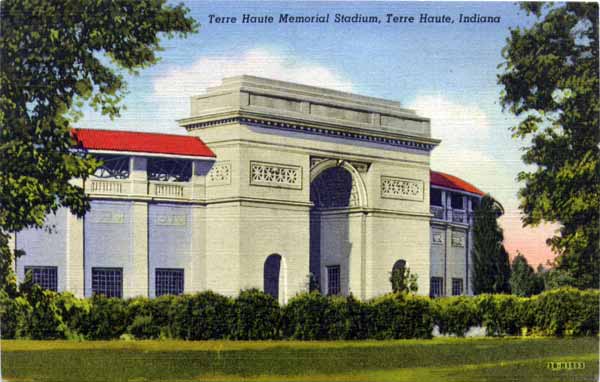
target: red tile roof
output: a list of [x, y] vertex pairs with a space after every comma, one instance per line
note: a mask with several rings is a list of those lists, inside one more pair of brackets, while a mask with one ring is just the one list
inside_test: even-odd
[[171, 155], [176, 156], [205, 157], [217, 157], [206, 145], [203, 141], [196, 137], [183, 135], [137, 132], [129, 131], [107, 130], [85, 129], [72, 129], [72, 137], [86, 149], [91, 150], [97, 150], [123, 152], [128, 152]]
[[471, 184], [455, 176], [443, 173], [442, 172], [430, 171], [430, 183], [434, 185], [467, 192], [483, 196], [485, 192], [483, 192]]

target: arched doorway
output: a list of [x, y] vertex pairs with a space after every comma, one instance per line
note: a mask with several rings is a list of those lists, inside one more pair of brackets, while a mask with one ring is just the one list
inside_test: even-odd
[[271, 295], [277, 300], [279, 300], [279, 287], [280, 283], [281, 263], [281, 256], [277, 254], [273, 254], [268, 256], [264, 264], [264, 292]]
[[405, 278], [406, 261], [402, 259], [398, 259], [394, 264], [391, 271], [390, 276], [391, 287], [393, 292], [397, 292], [405, 290], [407, 280]]
[[313, 206], [310, 215], [310, 272], [322, 293], [331, 294], [347, 294], [349, 290], [349, 283], [350, 256], [352, 249], [352, 243], [350, 239], [349, 214], [350, 208], [358, 206], [359, 198], [356, 182], [351, 172], [345, 167], [337, 163], [337, 165], [324, 167], [311, 181], [310, 196]]
[[406, 261], [402, 259], [398, 259], [394, 264], [392, 270], [392, 272], [403, 271], [406, 267]]

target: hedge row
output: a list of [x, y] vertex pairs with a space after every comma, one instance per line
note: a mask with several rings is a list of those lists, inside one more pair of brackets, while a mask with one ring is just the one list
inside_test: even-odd
[[530, 335], [565, 336], [598, 335], [600, 291], [582, 291], [574, 289], [557, 289], [527, 299], [510, 295], [483, 295], [472, 297], [431, 298], [404, 294], [391, 294], [366, 302], [361, 302], [352, 297], [326, 297], [315, 292], [298, 295], [281, 308], [272, 297], [257, 290], [243, 290], [236, 299], [209, 292], [179, 296], [163, 296], [155, 299], [137, 298], [127, 300], [95, 296], [90, 299], [78, 299], [67, 293], [55, 293], [34, 287], [26, 295], [12, 299], [0, 292], [0, 310], [3, 338], [59, 339], [115, 339], [127, 336], [139, 339], [172, 338], [191, 340], [226, 339], [246, 340], [275, 339], [322, 340], [345, 339], [375, 339], [430, 338], [435, 325], [442, 334], [462, 336], [472, 327], [480, 326], [485, 328], [488, 335]]

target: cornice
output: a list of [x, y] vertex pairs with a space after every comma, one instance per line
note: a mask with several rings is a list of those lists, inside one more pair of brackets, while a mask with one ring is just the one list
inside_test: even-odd
[[267, 117], [258, 113], [245, 112], [239, 111], [231, 113], [221, 113], [205, 116], [184, 119], [179, 121], [180, 125], [188, 131], [207, 128], [221, 125], [237, 123], [244, 125], [310, 134], [379, 144], [383, 145], [408, 148], [428, 152], [432, 150], [441, 140], [412, 136], [386, 131], [378, 131], [371, 129], [350, 126], [342, 124], [326, 123], [317, 123], [296, 118], [280, 118], [271, 116]]

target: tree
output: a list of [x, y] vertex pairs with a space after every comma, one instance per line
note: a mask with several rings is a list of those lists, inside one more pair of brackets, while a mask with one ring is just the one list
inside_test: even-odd
[[473, 271], [472, 284], [474, 293], [500, 293], [509, 292], [510, 265], [508, 255], [502, 244], [503, 240], [503, 233], [497, 222], [497, 218], [501, 215], [502, 211], [500, 207], [495, 200], [488, 195], [484, 195], [479, 206], [475, 211], [473, 231]]
[[598, 287], [600, 283], [600, 259], [598, 245], [600, 241], [600, 173], [599, 76], [598, 3], [569, 3], [522, 3], [521, 7], [530, 15], [536, 16], [537, 20], [531, 27], [512, 29], [502, 54], [505, 60], [498, 81], [504, 88], [500, 98], [503, 108], [522, 118], [519, 124], [512, 128], [513, 137], [526, 141], [522, 158], [525, 164], [534, 166], [532, 171], [522, 171], [517, 177], [523, 184], [519, 194], [524, 226], [534, 226], [544, 221], [558, 223], [560, 228], [556, 235], [546, 241], [557, 255], [554, 268], [570, 272], [575, 286], [582, 288]]
[[173, 6], [166, 4], [166, 0], [116, 0], [106, 1], [84, 0], [6, 0], [0, 3], [0, 147], [0, 267], [1, 287], [11, 283], [10, 272], [4, 268], [11, 263], [13, 255], [8, 247], [8, 234], [29, 227], [41, 227], [46, 216], [65, 206], [80, 217], [89, 209], [89, 201], [81, 188], [70, 181], [75, 178], [86, 179], [100, 164], [78, 147], [71, 137], [71, 125], [81, 114], [84, 102], [112, 118], [118, 116], [126, 89], [123, 74], [124, 70], [134, 74], [158, 61], [157, 52], [161, 50], [160, 37], [184, 36], [196, 30], [196, 22], [188, 16], [188, 9], [181, 5]]
[[527, 297], [532, 295], [541, 293], [544, 289], [544, 282], [542, 277], [534, 272], [533, 268], [528, 263], [527, 259], [520, 253], [518, 253], [513, 260], [511, 266], [512, 270], [510, 280], [511, 289], [513, 294], [520, 296]]
[[568, 271], [553, 268], [547, 269], [540, 264], [537, 270], [537, 274], [542, 277], [543, 282], [544, 286], [544, 290], [550, 290], [568, 286], [574, 285], [575, 281]]
[[389, 281], [390, 280], [393, 292], [396, 293], [416, 293], [418, 289], [417, 275], [411, 273], [409, 267], [397, 267], [392, 270]]

